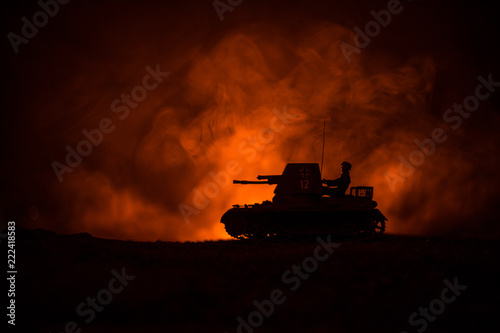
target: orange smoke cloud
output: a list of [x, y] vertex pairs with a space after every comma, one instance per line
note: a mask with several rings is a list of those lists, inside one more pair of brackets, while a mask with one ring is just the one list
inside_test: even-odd
[[[482, 174], [477, 174], [478, 166], [498, 140], [485, 140], [491, 132], [466, 126], [454, 134], [409, 177], [392, 191], [384, 174], [398, 170], [398, 156], [407, 154], [416, 148], [414, 140], [426, 138], [432, 129], [439, 125], [442, 110], [435, 108], [436, 63], [430, 56], [414, 56], [408, 62], [397, 61], [393, 66], [388, 54], [371, 56], [368, 48], [348, 64], [339, 45], [343, 41], [352, 41], [354, 32], [345, 26], [319, 21], [302, 23], [300, 31], [291, 31], [270, 22], [260, 22], [227, 30], [213, 37], [207, 45], [195, 36], [191, 45], [186, 42], [167, 54], [161, 68], [172, 73], [123, 121], [116, 120], [117, 130], [109, 135], [95, 153], [62, 183], [51, 186], [50, 196], [62, 203], [57, 219], [72, 221], [66, 225], [60, 222], [59, 229], [67, 232], [86, 231], [98, 236], [114, 238], [125, 233], [124, 237], [136, 240], [202, 240], [228, 238], [219, 221], [222, 214], [234, 204], [251, 204], [272, 198], [273, 185], [231, 185], [231, 179], [253, 179], [260, 174], [280, 174], [288, 162], [321, 162], [323, 118], [326, 118], [326, 139], [323, 178], [337, 178], [340, 164], [344, 159], [352, 163], [352, 185], [371, 185], [380, 210], [389, 218], [387, 232], [425, 234], [454, 232], [458, 234], [472, 232], [467, 223], [480, 211], [491, 211], [494, 188], [486, 179], [498, 180], [499, 176], [492, 171], [498, 164], [497, 160], [484, 162]], [[112, 89], [102, 85], [110, 101], [139, 82], [145, 65], [124, 66], [115, 65], [123, 84]], [[78, 125], [76, 130], [100, 117], [114, 117], [102, 96]], [[474, 147], [472, 152], [456, 151], [459, 145]], [[136, 51], [138, 59], [145, 59], [144, 51]], [[67, 135], [64, 140], [76, 140], [74, 135]]]

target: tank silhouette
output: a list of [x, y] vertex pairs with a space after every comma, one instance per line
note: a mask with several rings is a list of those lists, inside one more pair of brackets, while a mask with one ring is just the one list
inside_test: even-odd
[[235, 205], [222, 215], [221, 221], [229, 235], [238, 239], [250, 239], [261, 240], [268, 237], [278, 240], [293, 238], [305, 239], [319, 235], [329, 234], [343, 238], [351, 239], [361, 237], [381, 235], [384, 231], [386, 218], [376, 207], [377, 203], [372, 200], [373, 194], [373, 187], [363, 186], [351, 187], [350, 194], [337, 197], [325, 196], [324, 188], [322, 184], [320, 169], [318, 163], [288, 163], [281, 175], [260, 175], [256, 178], [260, 181], [233, 180], [233, 184], [262, 184], [277, 185], [274, 191], [275, 195], [271, 201], [267, 200], [262, 203]]

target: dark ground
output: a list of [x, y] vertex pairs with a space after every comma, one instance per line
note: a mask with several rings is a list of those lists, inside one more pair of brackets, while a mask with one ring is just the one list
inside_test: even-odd
[[[377, 241], [345, 241], [303, 281], [295, 292], [290, 290], [294, 283], [282, 281], [282, 274], [294, 264], [300, 265], [305, 258], [312, 256], [318, 243], [314, 241], [304, 243], [290, 242], [286, 243], [227, 241], [188, 243], [170, 242], [139, 242], [99, 239], [86, 234], [60, 235], [40, 230], [18, 230], [16, 250], [18, 271], [17, 280], [17, 323], [31, 326], [30, 332], [64, 332], [65, 322], [74, 321], [82, 332], [237, 332], [237, 316], [245, 318], [256, 309], [252, 302], [269, 299], [272, 289], [284, 290], [286, 299], [283, 304], [275, 306], [274, 313], [254, 332], [417, 332], [421, 325], [413, 327], [408, 323], [409, 316], [421, 307], [428, 307], [431, 301], [441, 297], [445, 278], [468, 287], [429, 324], [425, 332], [495, 332], [500, 326], [496, 318], [499, 308], [500, 242], [493, 240], [454, 240], [388, 235]], [[78, 316], [75, 308], [89, 297], [95, 297], [101, 289], [107, 289], [114, 268], [120, 272], [124, 266], [127, 274], [135, 276], [89, 324], [84, 322], [90, 315]]]

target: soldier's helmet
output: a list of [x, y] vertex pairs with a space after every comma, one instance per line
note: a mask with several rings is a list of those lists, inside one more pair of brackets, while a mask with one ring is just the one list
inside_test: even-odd
[[348, 162], [345, 161], [341, 163], [341, 166], [345, 167], [347, 170], [351, 170], [352, 165]]

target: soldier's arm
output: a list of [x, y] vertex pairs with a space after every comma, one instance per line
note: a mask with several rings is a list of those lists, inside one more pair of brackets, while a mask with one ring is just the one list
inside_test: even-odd
[[338, 186], [340, 182], [341, 178], [338, 178], [334, 180], [326, 180], [326, 184], [329, 186]]

